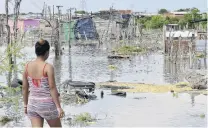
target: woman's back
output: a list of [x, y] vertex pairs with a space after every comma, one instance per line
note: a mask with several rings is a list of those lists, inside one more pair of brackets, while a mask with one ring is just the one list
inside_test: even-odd
[[51, 99], [50, 89], [49, 87], [47, 74], [45, 69], [47, 65], [47, 64], [42, 62], [32, 61], [27, 64], [27, 68], [26, 72], [27, 78], [29, 85], [29, 90], [30, 92], [29, 99], [42, 98], [47, 99], [47, 98]]

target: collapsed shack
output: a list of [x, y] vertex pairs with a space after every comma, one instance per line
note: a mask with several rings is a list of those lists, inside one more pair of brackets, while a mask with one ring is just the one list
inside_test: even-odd
[[94, 93], [95, 87], [95, 83], [91, 82], [72, 81], [68, 80], [64, 82], [61, 85], [61, 98], [64, 102], [65, 104], [76, 103], [85, 103], [91, 101], [89, 100], [93, 100], [97, 98], [96, 94], [95, 96]]
[[100, 37], [99, 36], [97, 32], [95, 24], [92, 18], [93, 17], [85, 17], [87, 18], [78, 19], [74, 26], [74, 34], [76, 39], [79, 40], [88, 40], [88, 39], [92, 40], [96, 40]]

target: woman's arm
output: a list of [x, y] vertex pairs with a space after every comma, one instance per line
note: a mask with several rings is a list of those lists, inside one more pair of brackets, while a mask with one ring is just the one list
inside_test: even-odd
[[59, 94], [56, 87], [54, 74], [54, 70], [53, 66], [48, 64], [47, 69], [47, 74], [49, 83], [49, 87], [50, 89], [51, 95], [55, 104], [57, 108], [61, 108], [61, 106], [59, 100]]
[[[28, 103], [28, 94], [29, 94], [29, 90], [28, 89], [29, 88], [29, 85], [27, 80], [26, 70], [23, 72], [23, 85], [22, 85], [23, 101], [24, 101], [24, 107], [26, 107]], [[25, 68], [26, 69], [26, 68]]]

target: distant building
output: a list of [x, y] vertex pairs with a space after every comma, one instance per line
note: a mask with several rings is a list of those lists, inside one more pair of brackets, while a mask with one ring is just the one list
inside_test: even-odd
[[184, 18], [184, 15], [190, 13], [188, 12], [172, 12], [163, 14], [165, 17], [169, 17], [180, 18], [178, 19], [183, 18]]
[[132, 10], [116, 10], [121, 14], [131, 14], [132, 12]]
[[[132, 12], [132, 10], [117, 10], [113, 9], [112, 12], [116, 13], [115, 12], [122, 14], [131, 14]], [[98, 12], [103, 13], [110, 13], [110, 10], [101, 10]]]
[[153, 13], [141, 12], [133, 12], [133, 15], [139, 17], [143, 17], [154, 16], [159, 15], [157, 13]]
[[[19, 32], [25, 32], [35, 28], [38, 28], [40, 24], [39, 20], [33, 19], [19, 19], [18, 22], [17, 27]], [[13, 28], [14, 20], [11, 20], [10, 18], [9, 22], [10, 30], [11, 28], [11, 33], [13, 33]]]

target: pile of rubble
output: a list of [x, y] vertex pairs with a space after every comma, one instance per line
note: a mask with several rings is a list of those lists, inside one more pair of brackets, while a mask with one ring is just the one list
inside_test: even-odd
[[197, 71], [198, 70], [194, 71], [188, 72], [185, 78], [190, 84], [193, 90], [194, 89], [207, 89], [207, 79], [208, 81], [207, 71], [205, 70], [201, 71], [203, 70]]

